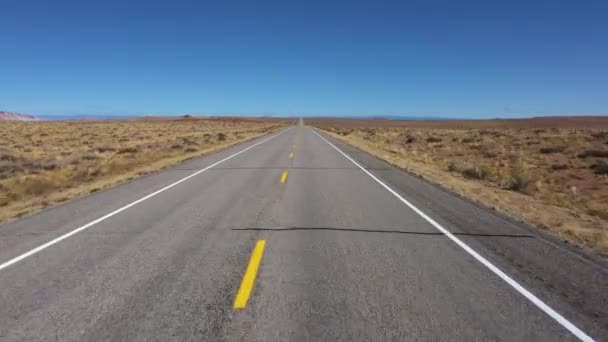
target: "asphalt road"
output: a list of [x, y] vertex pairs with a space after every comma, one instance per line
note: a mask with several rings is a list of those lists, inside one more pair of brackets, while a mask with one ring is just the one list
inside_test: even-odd
[[[473, 341], [548, 341], [585, 339], [608, 340], [608, 267], [604, 261], [582, 253], [542, 233], [462, 199], [300, 124], [275, 134], [82, 198], [0, 226], [0, 341], [47, 340], [153, 340], [368, 341], [372, 340]], [[235, 309], [237, 292], [245, 304]], [[263, 240], [264, 249], [253, 247]]]

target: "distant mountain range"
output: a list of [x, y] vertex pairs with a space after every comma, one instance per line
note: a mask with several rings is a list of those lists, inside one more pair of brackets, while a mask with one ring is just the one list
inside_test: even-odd
[[[33, 115], [4, 111], [0, 111], [0, 121], [55, 121], [78, 120], [114, 120], [145, 119], [149, 120], [159, 118], [157, 119], [197, 117], [229, 117], [230, 116], [221, 115], [196, 114], [175, 116], [171, 115], [156, 116], [132, 115], [107, 115], [101, 114], [77, 115]], [[498, 117], [488, 118], [472, 118], [464, 116], [460, 117], [425, 116], [405, 115], [377, 115], [355, 116], [315, 116], [305, 115], [303, 119], [320, 119], [324, 118], [341, 119], [385, 120], [422, 121], [469, 120], [524, 120], [528, 119], [545, 120], [559, 119], [566, 120], [579, 120], [583, 118], [595, 118], [603, 116], [526, 116], [503, 118]], [[267, 116], [251, 116], [251, 118], [278, 117], [282, 117], [279, 115], [271, 115]], [[229, 115], [232, 117], [244, 117], [237, 115]]]
[[24, 114], [17, 113], [4, 111], [0, 111], [0, 121], [37, 121], [41, 120], [37, 117], [32, 115]]

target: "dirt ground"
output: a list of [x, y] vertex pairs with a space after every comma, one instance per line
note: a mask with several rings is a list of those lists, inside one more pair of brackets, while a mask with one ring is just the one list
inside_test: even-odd
[[21, 216], [56, 203], [87, 194], [177, 163], [186, 159], [208, 153], [279, 129], [287, 124], [286, 120], [224, 118], [185, 118], [149, 118], [136, 120], [76, 121], [53, 122], [49, 121], [27, 122], [0, 122], [0, 222], [12, 218]]

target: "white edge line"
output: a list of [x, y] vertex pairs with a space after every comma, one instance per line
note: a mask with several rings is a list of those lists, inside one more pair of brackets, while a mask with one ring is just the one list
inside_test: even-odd
[[212, 164], [189, 175], [154, 192], [109, 213], [54, 239], [20, 255], [1, 264], [0, 265], [0, 271], [39, 252], [57, 243], [91, 227], [111, 217], [136, 205], [161, 193], [185, 181], [202, 173], [219, 164], [245, 152], [261, 144], [282, 134], [292, 128], [287, 128], [277, 134], [273, 135], [254, 144], [219, 161]]
[[412, 204], [391, 188], [380, 180], [345, 153], [318, 133], [313, 128], [313, 132], [369, 176], [419, 215], [463, 249], [469, 254], [503, 280], [539, 308], [578, 338], [582, 341], [594, 341], [593, 339], [560, 314], [553, 309], [513, 279], [450, 232], [419, 209]]

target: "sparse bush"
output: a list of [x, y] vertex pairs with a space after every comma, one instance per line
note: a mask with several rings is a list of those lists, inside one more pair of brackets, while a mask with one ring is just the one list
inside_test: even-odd
[[607, 210], [595, 209], [588, 209], [587, 212], [589, 215], [596, 216], [604, 220], [608, 220], [608, 212]]
[[483, 152], [483, 156], [486, 158], [493, 158], [497, 157], [498, 154], [495, 151], [487, 150]]
[[465, 178], [481, 180], [484, 180], [488, 178], [496, 172], [492, 167], [486, 165], [478, 166], [469, 163], [458, 161], [453, 161], [448, 164], [448, 171], [452, 172], [456, 172], [462, 174]]
[[218, 133], [217, 134], [217, 140], [220, 141], [225, 141], [226, 139], [226, 134], [222, 133], [224, 132], [220, 132]]
[[497, 171], [494, 167], [487, 165], [482, 165], [481, 168], [483, 174], [485, 175], [484, 178], [485, 179], [492, 176], [496, 175]]
[[598, 162], [591, 166], [591, 167], [594, 171], [595, 174], [605, 175], [608, 174], [608, 161], [606, 160], [599, 160]]
[[119, 149], [117, 153], [120, 154], [131, 154], [139, 152], [137, 151], [139, 150], [135, 147], [127, 147]]
[[182, 138], [180, 139], [182, 139], [182, 143], [185, 145], [196, 145], [196, 142], [190, 139], [191, 138], [184, 137]]
[[362, 131], [365, 133], [371, 136], [374, 136], [376, 134], [375, 130], [367, 128], [363, 129]]
[[482, 180], [485, 179], [486, 175], [480, 168], [476, 167], [471, 167], [462, 171], [462, 175], [467, 178], [474, 179]]
[[565, 151], [566, 147], [567, 146], [550, 146], [548, 147], [544, 147], [539, 149], [540, 153], [545, 154], [561, 153], [561, 152]]
[[603, 139], [608, 139], [608, 131], [598, 131], [600, 132], [595, 132], [591, 133], [591, 136], [598, 139], [605, 140]]
[[426, 142], [429, 143], [433, 143], [442, 142], [442, 139], [437, 137], [430, 137], [426, 139]]
[[43, 176], [35, 176], [31, 177], [28, 177], [23, 180], [20, 185], [22, 192], [27, 195], [33, 195], [38, 196], [49, 192], [57, 188], [57, 186], [53, 180], [47, 177]]
[[448, 171], [453, 172], [457, 172], [461, 173], [464, 170], [470, 167], [469, 165], [463, 162], [459, 161], [451, 161], [448, 165]]
[[530, 182], [530, 177], [528, 172], [522, 160], [518, 160], [512, 167], [510, 174], [511, 179], [510, 180], [509, 189], [515, 191], [524, 192], [527, 188]]
[[88, 154], [86, 155], [85, 155], [81, 157], [83, 160], [87, 160], [89, 161], [98, 159], [99, 157], [94, 154]]
[[116, 149], [112, 147], [106, 146], [98, 146], [100, 147], [96, 147], [95, 150], [100, 153], [111, 152], [117, 151], [116, 150]]
[[8, 161], [12, 162], [16, 161], [16, 157], [12, 155], [8, 154], [3, 154], [1, 155], [0, 156], [0, 161]]
[[564, 170], [569, 168], [568, 165], [564, 164], [553, 164], [552, 166], [551, 164], [551, 169], [554, 170]]
[[590, 149], [584, 151], [577, 155], [580, 157], [583, 158], [589, 157], [608, 158], [608, 150], [602, 150]]

